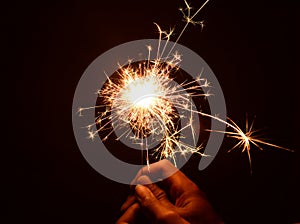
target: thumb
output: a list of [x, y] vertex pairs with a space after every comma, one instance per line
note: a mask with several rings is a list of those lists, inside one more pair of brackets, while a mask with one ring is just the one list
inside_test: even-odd
[[140, 184], [146, 186], [154, 196], [161, 204], [163, 206], [171, 209], [172, 208], [174, 207], [170, 202], [165, 192], [155, 184], [154, 184], [148, 176], [142, 175], [144, 176], [139, 177], [137, 181], [139, 185]]
[[151, 218], [156, 218], [162, 211], [163, 207], [154, 195], [149, 188], [142, 185], [137, 185], [135, 189], [136, 196], [140, 205], [147, 215]]
[[135, 189], [136, 196], [140, 205], [142, 209], [151, 221], [155, 221], [157, 223], [165, 224], [169, 223], [176, 224], [183, 224], [188, 223], [180, 217], [176, 212], [163, 206], [160, 202], [154, 195], [149, 188], [141, 185], [137, 185]]

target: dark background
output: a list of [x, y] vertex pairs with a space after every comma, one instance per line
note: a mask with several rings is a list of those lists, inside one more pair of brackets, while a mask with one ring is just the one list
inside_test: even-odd
[[[119, 208], [129, 192], [128, 186], [112, 182], [92, 169], [83, 158], [78, 148], [73, 134], [71, 118], [73, 95], [77, 84], [86, 67], [98, 56], [113, 47], [126, 42], [139, 39], [157, 38], [157, 33], [153, 22], [158, 22], [164, 30], [176, 25], [177, 34], [183, 25], [178, 7], [184, 6], [183, 1], [166, 0], [138, 1], [32, 1], [12, 2], [8, 10], [3, 6], [4, 22], [9, 29], [9, 41], [4, 43], [9, 50], [7, 56], [11, 63], [10, 70], [16, 78], [16, 100], [17, 110], [15, 130], [18, 134], [13, 141], [14, 163], [4, 170], [8, 174], [10, 191], [6, 195], [5, 203], [8, 210], [8, 219], [12, 222], [19, 220], [35, 223], [114, 223], [119, 214]], [[197, 52], [210, 66], [221, 83], [227, 104], [228, 115], [240, 125], [244, 125], [246, 111], [252, 117], [257, 116], [255, 127], [264, 128], [266, 136], [271, 142], [296, 150], [292, 153], [267, 147], [262, 151], [253, 148], [253, 176], [250, 175], [247, 157], [238, 150], [226, 154], [233, 141], [226, 139], [214, 162], [204, 172], [198, 172], [193, 163], [189, 162], [183, 171], [203, 189], [216, 209], [227, 223], [293, 223], [299, 216], [299, 158], [299, 20], [300, 9], [298, 1], [283, 1], [279, 3], [272, 1], [211, 1], [198, 17], [207, 21], [203, 31], [198, 27], [190, 26], [179, 42]], [[191, 1], [195, 8], [199, 7], [203, 1]]]

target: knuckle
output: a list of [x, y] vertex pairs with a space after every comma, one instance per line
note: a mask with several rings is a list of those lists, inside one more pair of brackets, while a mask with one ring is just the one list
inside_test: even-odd
[[167, 198], [166, 194], [163, 190], [159, 189], [157, 189], [155, 193], [156, 198], [159, 200], [166, 199]]

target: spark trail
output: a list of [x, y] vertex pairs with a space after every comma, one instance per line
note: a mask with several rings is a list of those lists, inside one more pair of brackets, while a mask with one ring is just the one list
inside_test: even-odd
[[[166, 49], [174, 30], [173, 29], [168, 32], [162, 30], [158, 24], [155, 24], [159, 32], [158, 45], [156, 52], [156, 60], [150, 60], [150, 56], [153, 50], [151, 46], [146, 46], [148, 50], [148, 60], [139, 63], [138, 66], [133, 66], [129, 60], [126, 66], [119, 65], [118, 76], [118, 81], [112, 80], [107, 75], [107, 81], [98, 93], [103, 99], [102, 105], [95, 106], [105, 108], [104, 112], [100, 113], [96, 118], [94, 123], [87, 126], [89, 138], [93, 140], [99, 132], [106, 130], [111, 126], [115, 129], [125, 129], [121, 135], [115, 140], [119, 140], [122, 137], [131, 138], [133, 144], [138, 144], [142, 149], [146, 150], [146, 159], [148, 167], [149, 165], [149, 148], [153, 146], [148, 144], [148, 136], [152, 136], [152, 138], [161, 138], [160, 145], [156, 148], [154, 153], [157, 159], [171, 158], [176, 166], [176, 156], [197, 153], [203, 156], [206, 156], [199, 152], [203, 145], [195, 146], [184, 143], [178, 136], [184, 129], [189, 129], [195, 143], [195, 128], [193, 122], [195, 116], [201, 116], [213, 119], [226, 125], [228, 130], [223, 131], [228, 137], [236, 139], [238, 142], [229, 151], [238, 148], [247, 153], [251, 172], [252, 172], [251, 150], [253, 145], [262, 151], [262, 145], [265, 145], [291, 151], [289, 149], [272, 144], [265, 141], [257, 135], [257, 131], [253, 129], [253, 121], [249, 127], [247, 118], [245, 132], [230, 118], [226, 120], [221, 119], [217, 116], [198, 111], [192, 101], [192, 97], [210, 97], [209, 93], [203, 93], [202, 89], [210, 87], [209, 80], [202, 77], [202, 71], [200, 77], [191, 82], [185, 82], [175, 85], [172, 76], [179, 68], [182, 57], [178, 52], [173, 52], [176, 45], [185, 31], [189, 24], [204, 26], [204, 21], [195, 21], [194, 19], [209, 1], [205, 1], [199, 9], [193, 14], [191, 13], [192, 7], [184, 0], [186, 9], [181, 8], [179, 9], [182, 13], [185, 24], [171, 48], [170, 52], [165, 53]], [[178, 114], [175, 108], [179, 108], [188, 112], [188, 123], [178, 129], [177, 121], [184, 115]], [[87, 108], [79, 108], [78, 112], [81, 116], [85, 110], [92, 109], [96, 107], [89, 107]], [[115, 130], [111, 130], [103, 140], [104, 142]], [[166, 39], [164, 46], [161, 46], [161, 39]], [[92, 126], [100, 127], [93, 131]], [[207, 130], [213, 132], [222, 132], [217, 130]], [[134, 136], [130, 136], [133, 130]], [[189, 94], [184, 93], [188, 90]]]

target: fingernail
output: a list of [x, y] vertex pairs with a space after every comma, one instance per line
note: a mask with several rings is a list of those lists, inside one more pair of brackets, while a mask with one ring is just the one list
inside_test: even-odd
[[136, 184], [135, 190], [136, 194], [135, 194], [138, 200], [140, 201], [141, 199], [141, 191], [143, 191], [144, 186], [139, 184], [137, 186]]
[[142, 176], [137, 179], [137, 183], [143, 185], [148, 185], [153, 183], [149, 177], [145, 175]]
[[139, 184], [138, 183], [135, 187], [135, 191], [139, 189], [145, 187], [143, 185]]

